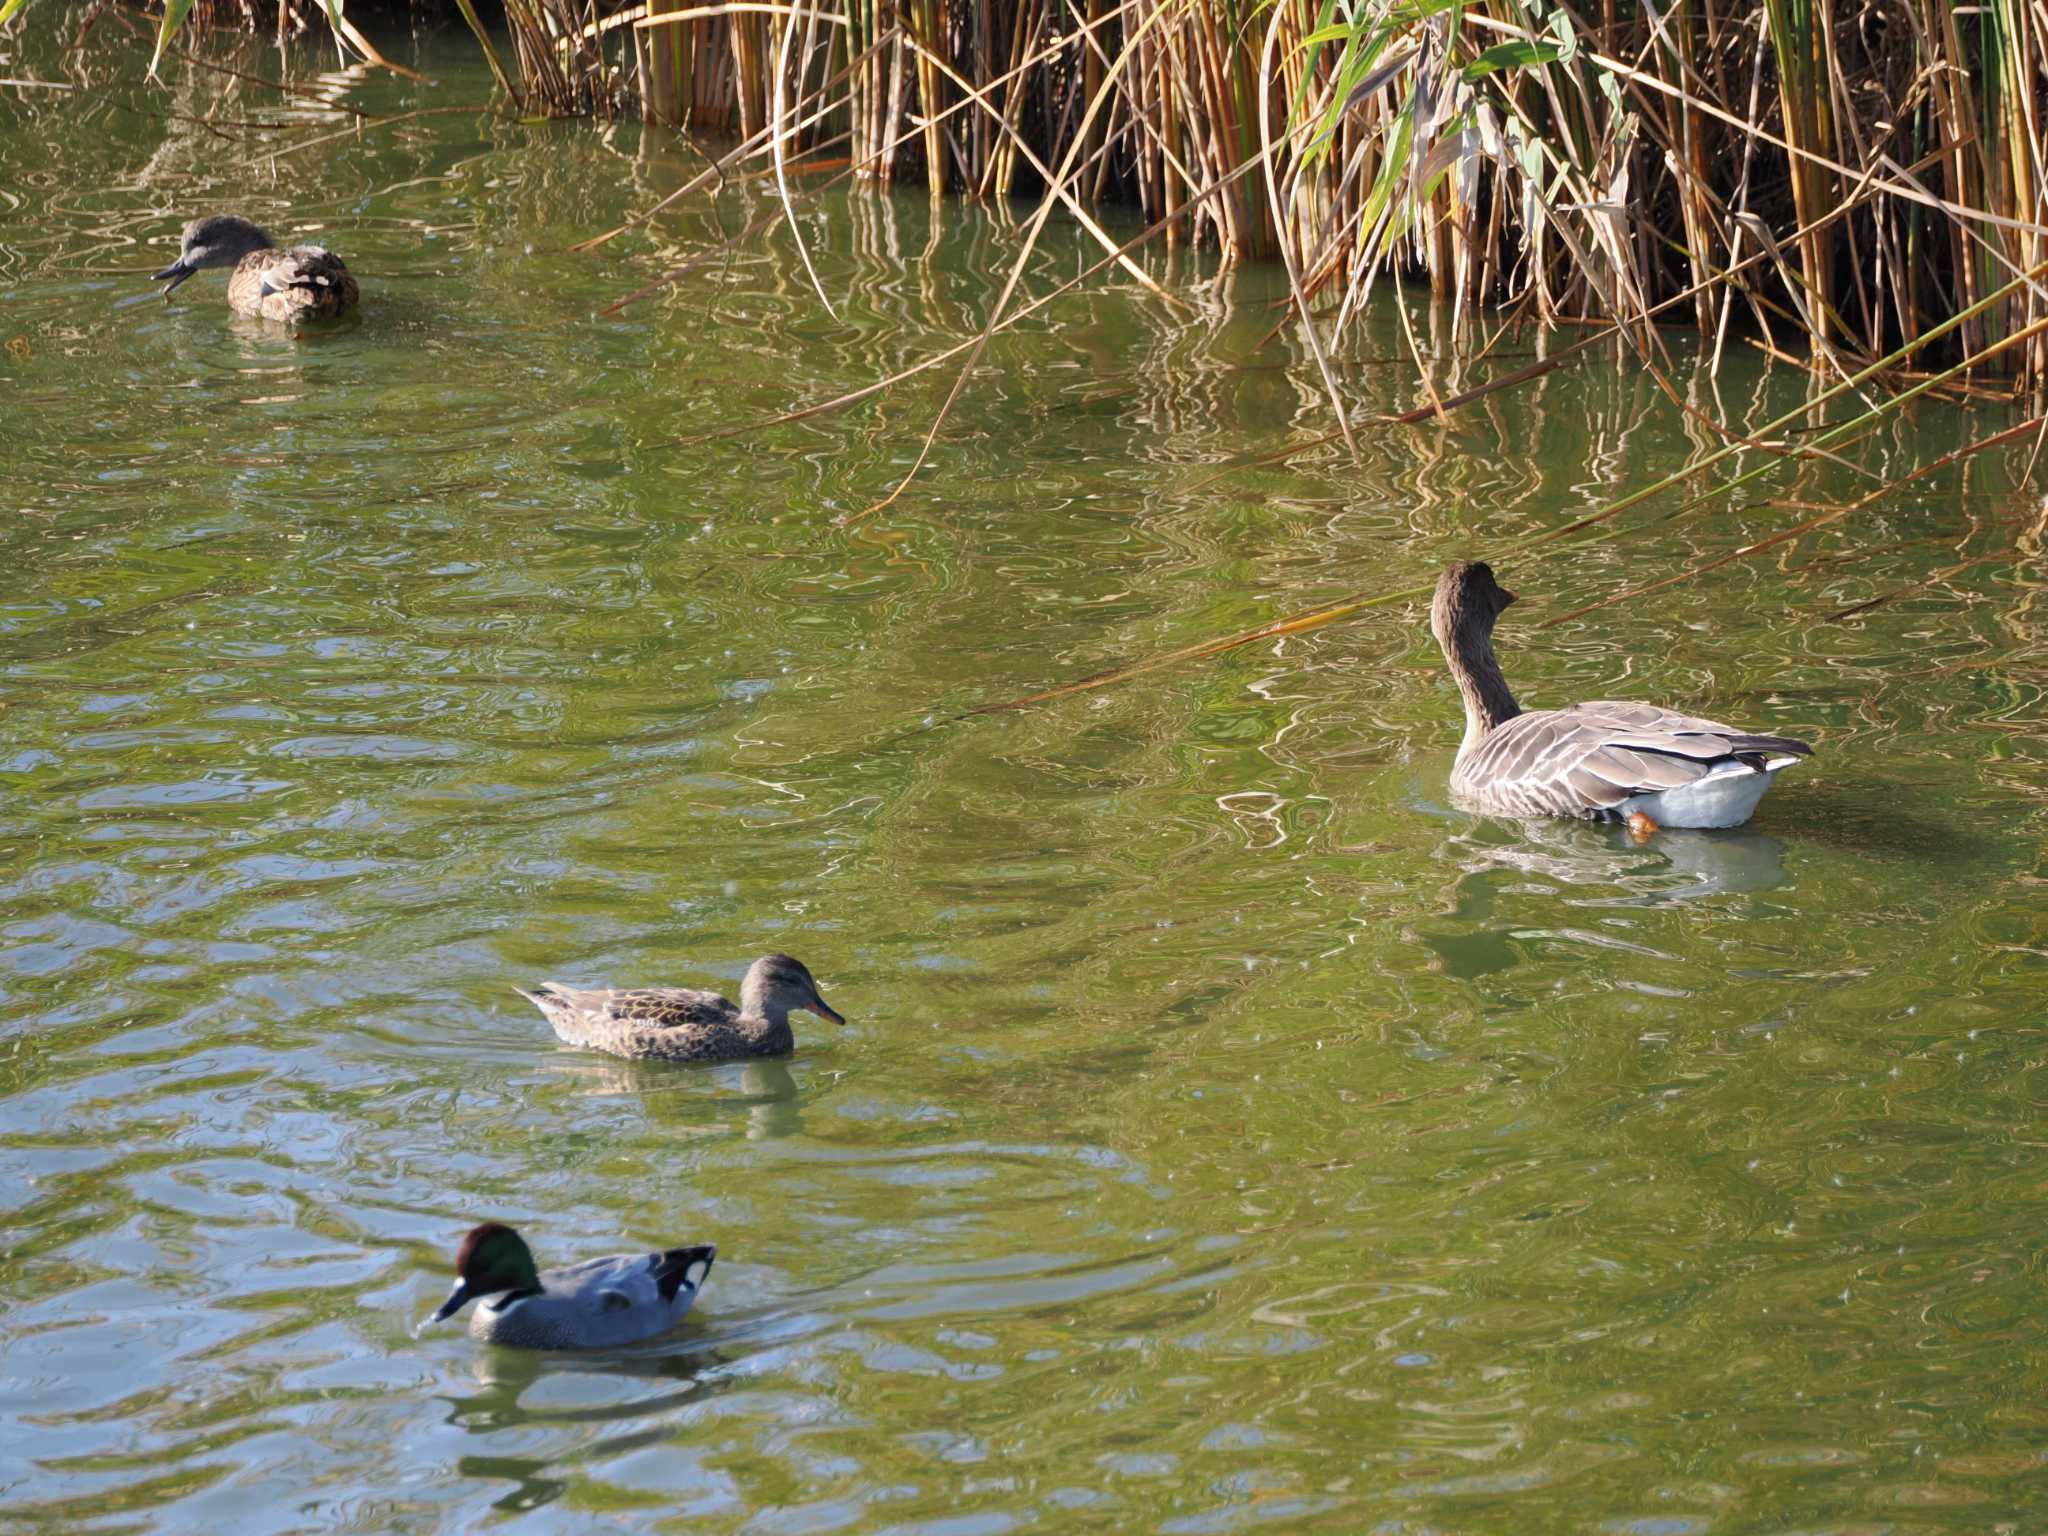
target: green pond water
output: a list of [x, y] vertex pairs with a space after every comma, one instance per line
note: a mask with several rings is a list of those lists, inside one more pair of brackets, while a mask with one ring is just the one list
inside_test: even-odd
[[[999, 341], [904, 499], [852, 522], [910, 463], [953, 374], [938, 370], [851, 410], [733, 438], [706, 434], [830, 398], [972, 336], [1017, 250], [1018, 212], [802, 183], [799, 219], [836, 315], [818, 304], [781, 229], [609, 319], [599, 309], [773, 207], [765, 183], [739, 180], [592, 255], [564, 249], [681, 185], [703, 162], [672, 134], [438, 113], [348, 133], [351, 117], [483, 102], [488, 83], [460, 34], [392, 44], [438, 83], [334, 72], [301, 97], [171, 69], [157, 90], [111, 14], [69, 65], [31, 9], [0, 74], [98, 81], [93, 93], [0, 92], [0, 1177], [0, 1525], [27, 1531], [1381, 1532], [2025, 1531], [2048, 1523], [2048, 1315], [2043, 1306], [2048, 603], [2024, 459], [1978, 456], [1760, 557], [1551, 628], [1543, 621], [1791, 525], [2017, 418], [1933, 403], [1698, 513], [1652, 501], [1628, 537], [1511, 562], [1501, 653], [1526, 702], [1641, 696], [1816, 742], [1744, 831], [1631, 841], [1617, 828], [1475, 819], [1446, 803], [1459, 711], [1415, 600], [1028, 710], [958, 715], [1365, 589], [1393, 592], [1590, 512], [1717, 441], [1612, 351], [1423, 427], [1363, 427], [1359, 449], [1213, 475], [1329, 429], [1313, 361], [1277, 324], [1282, 278], [1155, 249], [1142, 259], [1186, 307], [1098, 278]], [[445, 1292], [454, 1243], [481, 1218], [518, 1223], [546, 1262], [707, 1239], [721, 1252], [697, 1311], [674, 1335], [604, 1356], [537, 1358], [417, 1326]], [[851, 1027], [803, 1018], [788, 1062], [705, 1068], [625, 1062], [559, 1045], [514, 981], [719, 984], [774, 948], [805, 958]], [[228, 315], [219, 273], [154, 299], [181, 218], [220, 207], [327, 238], [364, 280], [361, 322], [303, 342]], [[1717, 383], [1676, 337], [1671, 377], [1699, 412], [1754, 428], [1813, 387], [1737, 340]], [[1362, 414], [1424, 398], [1385, 294], [1337, 362]], [[1442, 315], [1408, 295], [1441, 391], [1529, 362], [1533, 333], [1461, 366]], [[1086, 235], [1056, 220], [1022, 292], [1040, 294], [1093, 259]]]

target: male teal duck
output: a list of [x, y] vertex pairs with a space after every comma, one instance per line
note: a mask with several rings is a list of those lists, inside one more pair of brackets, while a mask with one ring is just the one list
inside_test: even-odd
[[479, 1340], [507, 1346], [540, 1349], [608, 1348], [625, 1345], [666, 1331], [681, 1321], [694, 1301], [715, 1258], [716, 1245], [704, 1244], [651, 1253], [600, 1258], [569, 1266], [539, 1270], [526, 1243], [514, 1229], [498, 1223], [484, 1223], [467, 1233], [456, 1255], [457, 1282], [430, 1322], [441, 1322], [475, 1301], [467, 1332]]
[[1778, 772], [1813, 750], [1807, 743], [1786, 737], [1754, 734], [1648, 704], [1605, 701], [1580, 703], [1563, 709], [1524, 712], [1515, 701], [1493, 652], [1492, 635], [1498, 617], [1515, 599], [1484, 562], [1458, 562], [1445, 571], [1436, 588], [1430, 623], [1463, 698], [1467, 725], [1449, 781], [1453, 797], [1477, 811], [1522, 816], [1552, 815], [1626, 821], [1639, 839], [1659, 825], [1690, 828], [1732, 827], [1746, 821]]
[[771, 954], [754, 961], [743, 979], [738, 1005], [715, 992], [677, 988], [631, 990], [571, 988], [552, 981], [516, 991], [540, 1008], [562, 1041], [627, 1057], [702, 1062], [785, 1055], [795, 1047], [788, 1013], [799, 1008], [843, 1026], [847, 1020], [824, 1002], [805, 964], [787, 955]]
[[358, 285], [338, 256], [314, 244], [278, 249], [264, 231], [238, 216], [217, 214], [194, 219], [184, 227], [180, 259], [153, 276], [152, 281], [170, 280], [163, 291], [166, 301], [180, 284], [199, 270], [217, 267], [232, 268], [228, 284], [228, 303], [237, 313], [292, 324], [337, 318], [354, 308], [359, 298]]

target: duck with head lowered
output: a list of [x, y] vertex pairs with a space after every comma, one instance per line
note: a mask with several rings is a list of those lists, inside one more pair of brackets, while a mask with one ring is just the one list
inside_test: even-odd
[[210, 268], [230, 268], [227, 292], [229, 304], [239, 314], [291, 324], [338, 318], [354, 308], [360, 296], [357, 283], [339, 257], [318, 245], [298, 245], [279, 250], [263, 230], [237, 215], [216, 214], [193, 219], [184, 228], [179, 259], [153, 276], [152, 281], [166, 281], [164, 299], [196, 272]]
[[525, 1241], [510, 1227], [495, 1222], [478, 1225], [465, 1235], [456, 1257], [458, 1277], [447, 1299], [428, 1321], [439, 1323], [475, 1302], [467, 1331], [481, 1341], [516, 1347], [552, 1349], [619, 1347], [669, 1330], [690, 1310], [716, 1255], [715, 1245], [703, 1244], [650, 1253], [597, 1258], [573, 1265], [539, 1270]]
[[1466, 728], [1449, 781], [1454, 798], [1476, 811], [1521, 816], [1565, 816], [1687, 828], [1733, 827], [1745, 822], [1779, 771], [1813, 751], [1807, 743], [1781, 736], [1757, 734], [1643, 703], [1595, 701], [1552, 710], [1524, 711], [1515, 701], [1493, 652], [1492, 637], [1497, 618], [1515, 600], [1485, 563], [1460, 561], [1446, 569], [1436, 587], [1430, 623], [1464, 701]]
[[540, 1008], [562, 1041], [622, 1056], [704, 1062], [785, 1055], [795, 1047], [788, 1014], [799, 1008], [843, 1026], [847, 1020], [825, 1003], [807, 966], [790, 956], [772, 953], [753, 962], [743, 979], [738, 1005], [714, 992], [683, 988], [579, 989], [552, 982], [539, 983], [533, 990], [513, 989]]

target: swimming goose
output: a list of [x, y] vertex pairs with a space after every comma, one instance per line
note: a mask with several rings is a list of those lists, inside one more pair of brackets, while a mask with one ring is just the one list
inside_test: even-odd
[[1524, 713], [1513, 698], [1493, 652], [1492, 634], [1498, 615], [1515, 600], [1484, 562], [1457, 562], [1439, 578], [1430, 623], [1465, 703], [1466, 729], [1449, 781], [1453, 796], [1478, 811], [1526, 816], [1557, 815], [1616, 821], [1643, 814], [1659, 825], [1679, 827], [1731, 827], [1745, 822], [1780, 770], [1812, 751], [1810, 745], [1790, 738], [1754, 734], [1646, 704], [1602, 701]]
[[807, 967], [787, 955], [771, 954], [756, 960], [743, 978], [738, 1005], [711, 991], [675, 988], [632, 990], [571, 988], [555, 982], [542, 982], [532, 991], [513, 989], [540, 1008], [562, 1041], [627, 1057], [706, 1061], [785, 1055], [794, 1048], [794, 1036], [787, 1017], [792, 1009], [803, 1009], [843, 1026], [847, 1021], [824, 1002]]
[[472, 1337], [495, 1344], [538, 1349], [599, 1348], [625, 1345], [670, 1329], [687, 1314], [715, 1258], [716, 1245], [704, 1244], [639, 1255], [618, 1255], [539, 1272], [527, 1244], [512, 1227], [486, 1222], [467, 1233], [455, 1257], [459, 1279], [430, 1322], [441, 1322], [474, 1300], [478, 1304], [467, 1325]]
[[240, 314], [292, 324], [339, 317], [357, 305], [359, 287], [339, 257], [316, 244], [277, 249], [268, 235], [248, 221], [237, 216], [216, 214], [194, 219], [184, 227], [180, 259], [153, 276], [152, 281], [170, 280], [163, 291], [166, 302], [181, 283], [201, 269], [220, 267], [232, 268], [227, 290], [229, 305]]

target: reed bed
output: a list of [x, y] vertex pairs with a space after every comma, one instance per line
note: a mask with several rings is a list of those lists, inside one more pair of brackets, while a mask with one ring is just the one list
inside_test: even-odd
[[[469, 0], [457, 0], [523, 112], [613, 111], [630, 100], [650, 119], [738, 138], [742, 160], [844, 155], [853, 175], [975, 198], [1047, 197], [1080, 214], [1105, 200], [1135, 204], [1164, 239], [1287, 264], [1312, 349], [1346, 326], [1383, 276], [1425, 281], [1468, 335], [1489, 309], [1551, 325], [1614, 322], [1653, 352], [1652, 321], [1682, 320], [1712, 338], [1716, 359], [1737, 340], [1840, 376], [1919, 338], [2048, 255], [2043, 113], [2048, 110], [2048, 0], [1992, 0], [1967, 8], [1932, 0], [1577, 0], [773, 0], [651, 0], [598, 15], [595, 0], [505, 0], [515, 58], [506, 68]], [[2048, 290], [2032, 282], [1968, 321], [1945, 356], [1988, 354], [1973, 375], [2030, 391], [2048, 379], [2048, 344], [2029, 328], [2048, 311]]]
[[[981, 199], [1035, 198], [1067, 208], [1110, 250], [1088, 209], [1110, 200], [1137, 206], [1162, 240], [1286, 263], [1308, 344], [1319, 360], [1384, 277], [1425, 282], [1467, 336], [1489, 312], [1551, 325], [1614, 324], [1653, 357], [1656, 322], [1684, 321], [1711, 338], [1716, 362], [1731, 343], [1757, 346], [1840, 377], [1923, 336], [2048, 254], [2048, 0], [1347, 0], [502, 0], [504, 30], [472, 0], [453, 0], [515, 110], [530, 116], [640, 113], [650, 120], [739, 141], [723, 163], [768, 162], [788, 203], [790, 162], [843, 158], [849, 175]], [[1915, 365], [1985, 353], [1973, 379], [2029, 392], [2048, 382], [2048, 342], [2030, 327], [2048, 311], [2048, 285], [2026, 283]], [[384, 62], [333, 0], [282, 0], [278, 20], [319, 18], [347, 49]], [[164, 0], [159, 49], [195, 1]], [[0, 0], [1, 23], [30, 0]]]

